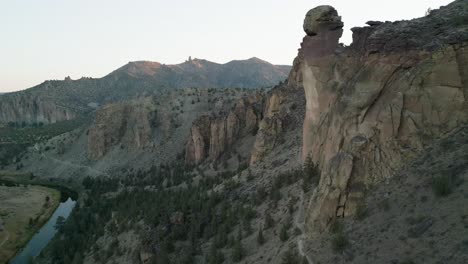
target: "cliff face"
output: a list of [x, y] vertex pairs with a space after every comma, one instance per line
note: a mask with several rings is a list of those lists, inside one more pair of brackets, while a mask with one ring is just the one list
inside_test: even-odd
[[196, 165], [208, 159], [213, 161], [217, 159], [243, 136], [255, 134], [258, 128], [258, 124], [262, 118], [263, 102], [263, 96], [258, 94], [251, 96], [239, 99], [231, 109], [225, 113], [207, 115], [203, 115], [193, 122], [190, 135], [186, 146], [185, 155], [187, 165]]
[[[124, 165], [131, 161], [143, 167], [150, 164], [169, 161], [186, 149], [187, 164], [193, 164], [203, 160], [209, 156], [214, 161], [241, 136], [252, 132], [257, 124], [258, 111], [261, 107], [262, 93], [254, 90], [242, 89], [223, 89], [189, 88], [165, 92], [158, 96], [146, 97], [119, 103], [109, 104], [96, 111], [95, 119], [87, 134], [87, 158], [102, 163], [106, 166], [118, 160]], [[132, 160], [141, 155], [138, 162]], [[188, 138], [192, 139], [186, 144]]]
[[98, 111], [94, 123], [88, 132], [88, 157], [94, 161], [102, 157], [114, 146], [120, 144], [128, 148], [143, 148], [152, 145], [152, 137], [153, 129], [158, 121], [158, 116], [154, 105], [149, 98], [143, 102], [135, 103], [130, 102], [113, 104], [108, 105]]
[[307, 219], [309, 231], [322, 231], [332, 218], [353, 215], [367, 187], [387, 180], [402, 163], [440, 135], [450, 131], [467, 120], [468, 72], [467, 64], [468, 58], [468, 26], [465, 19], [453, 25], [453, 17], [468, 17], [466, 1], [457, 1], [447, 7], [433, 12], [428, 16], [417, 20], [391, 23], [370, 22], [370, 27], [352, 29], [354, 33], [352, 47], [343, 48], [338, 43], [343, 23], [335, 10], [327, 5], [310, 10], [304, 22], [304, 29], [307, 34], [304, 38], [289, 79], [289, 85], [304, 87], [306, 100], [306, 113], [303, 129], [303, 158], [310, 156], [320, 166], [322, 173], [319, 186], [312, 198]]
[[0, 122], [33, 123], [42, 123], [46, 124], [50, 123], [54, 123], [58, 121], [69, 120], [75, 118], [77, 115], [76, 111], [67, 107], [60, 106], [49, 100], [29, 95], [27, 96], [20, 96], [7, 94], [3, 96], [0, 105]]
[[100, 79], [84, 78], [75, 81], [68, 78], [62, 81], [48, 81], [27, 90], [2, 95], [0, 99], [0, 123], [15, 122], [23, 122], [32, 123], [37, 122], [52, 123], [73, 118], [81, 114], [93, 111], [97, 106], [153, 95], [158, 95], [172, 89], [195, 87], [230, 88], [258, 88], [271, 86], [285, 79], [290, 70], [290, 66], [273, 65], [267, 62], [254, 58], [248, 60], [232, 61], [225, 64], [220, 64], [198, 59], [190, 60], [180, 64], [170, 65], [144, 61], [131, 62]]
[[250, 159], [250, 165], [260, 162], [278, 146], [288, 140], [285, 136], [287, 131], [294, 130], [300, 130], [304, 115], [303, 109], [305, 104], [304, 99], [304, 92], [302, 87], [291, 85], [281, 84], [270, 92], [266, 98], [266, 103], [263, 112], [263, 118], [260, 122], [258, 132], [256, 136]]

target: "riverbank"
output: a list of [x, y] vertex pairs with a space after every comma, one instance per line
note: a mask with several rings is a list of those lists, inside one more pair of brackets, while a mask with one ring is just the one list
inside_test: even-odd
[[18, 251], [26, 245], [31, 238], [47, 221], [59, 205], [61, 196], [60, 191], [49, 187], [29, 185], [22, 185], [18, 186], [0, 186], [0, 218], [3, 223], [3, 230], [0, 230], [0, 263], [4, 263], [15, 256]]

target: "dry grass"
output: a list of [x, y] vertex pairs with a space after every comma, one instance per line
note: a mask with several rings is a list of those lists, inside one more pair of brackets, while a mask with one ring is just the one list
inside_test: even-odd
[[[17, 251], [23, 247], [40, 227], [45, 223], [56, 208], [60, 201], [60, 195], [59, 191], [41, 186], [13, 187], [0, 186], [0, 218], [4, 225], [4, 230], [0, 232], [0, 263], [4, 263], [15, 255]], [[37, 222], [31, 227], [29, 223], [30, 219], [37, 219]], [[49, 203], [46, 203], [47, 196], [51, 197]]]

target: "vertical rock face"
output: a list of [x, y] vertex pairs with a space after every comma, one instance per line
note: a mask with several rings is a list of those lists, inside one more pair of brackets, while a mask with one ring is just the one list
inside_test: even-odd
[[227, 113], [207, 116], [207, 115], [202, 116], [193, 122], [190, 135], [186, 147], [186, 163], [189, 165], [196, 165], [207, 159], [215, 161], [234, 144], [241, 137], [255, 132], [262, 117], [262, 96], [256, 95], [239, 99], [234, 107]]
[[434, 12], [429, 16], [417, 20], [391, 23], [371, 22], [369, 27], [353, 29], [354, 34], [352, 47], [344, 48], [337, 43], [342, 33], [342, 21], [333, 7], [323, 6], [310, 10], [304, 22], [305, 36], [289, 78], [289, 85], [303, 86], [307, 103], [303, 129], [303, 158], [309, 156], [320, 165], [322, 174], [319, 186], [312, 198], [307, 219], [307, 226], [310, 232], [323, 230], [332, 218], [353, 215], [363, 195], [365, 189], [392, 176], [393, 171], [399, 167], [405, 159], [410, 158], [436, 137], [451, 130], [467, 120], [468, 74], [466, 64], [468, 60], [468, 27], [466, 23], [450, 24], [453, 16], [467, 17], [466, 1], [457, 1], [445, 8]]
[[186, 160], [188, 164], [197, 164], [202, 161], [206, 158], [209, 152], [210, 140], [210, 134], [211, 136], [210, 126], [211, 124], [209, 115], [204, 115], [195, 120], [192, 125], [190, 133], [190, 138], [186, 146]]
[[266, 99], [266, 103], [263, 112], [263, 118], [260, 122], [258, 132], [256, 136], [250, 160], [251, 165], [263, 160], [274, 148], [289, 140], [286, 136], [286, 131], [299, 130], [304, 117], [302, 109], [305, 105], [304, 98], [304, 93], [302, 87], [298, 87], [293, 85], [288, 85], [285, 83], [276, 87], [271, 91]]
[[60, 121], [69, 120], [75, 118], [77, 114], [71, 109], [67, 107], [62, 107], [50, 101], [45, 101], [33, 96], [21, 96], [14, 94], [7, 94], [2, 96], [2, 100], [0, 103], [0, 122], [14, 122], [19, 123], [23, 122], [28, 123], [42, 123], [46, 124], [53, 123]]
[[143, 105], [128, 103], [111, 104], [106, 106], [97, 112], [95, 121], [88, 133], [88, 157], [94, 161], [102, 157], [115, 145], [120, 144], [129, 148], [143, 148], [151, 145], [153, 128], [157, 118], [155, 110], [149, 102]]

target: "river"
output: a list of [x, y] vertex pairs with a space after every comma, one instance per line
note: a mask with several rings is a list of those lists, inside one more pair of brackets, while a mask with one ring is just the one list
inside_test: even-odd
[[39, 255], [49, 242], [53, 238], [57, 231], [55, 227], [56, 222], [58, 217], [63, 216], [66, 220], [77, 202], [69, 198], [65, 201], [61, 202], [53, 214], [49, 219], [45, 225], [34, 235], [28, 243], [10, 262], [10, 264], [21, 264], [30, 263], [31, 259]]

